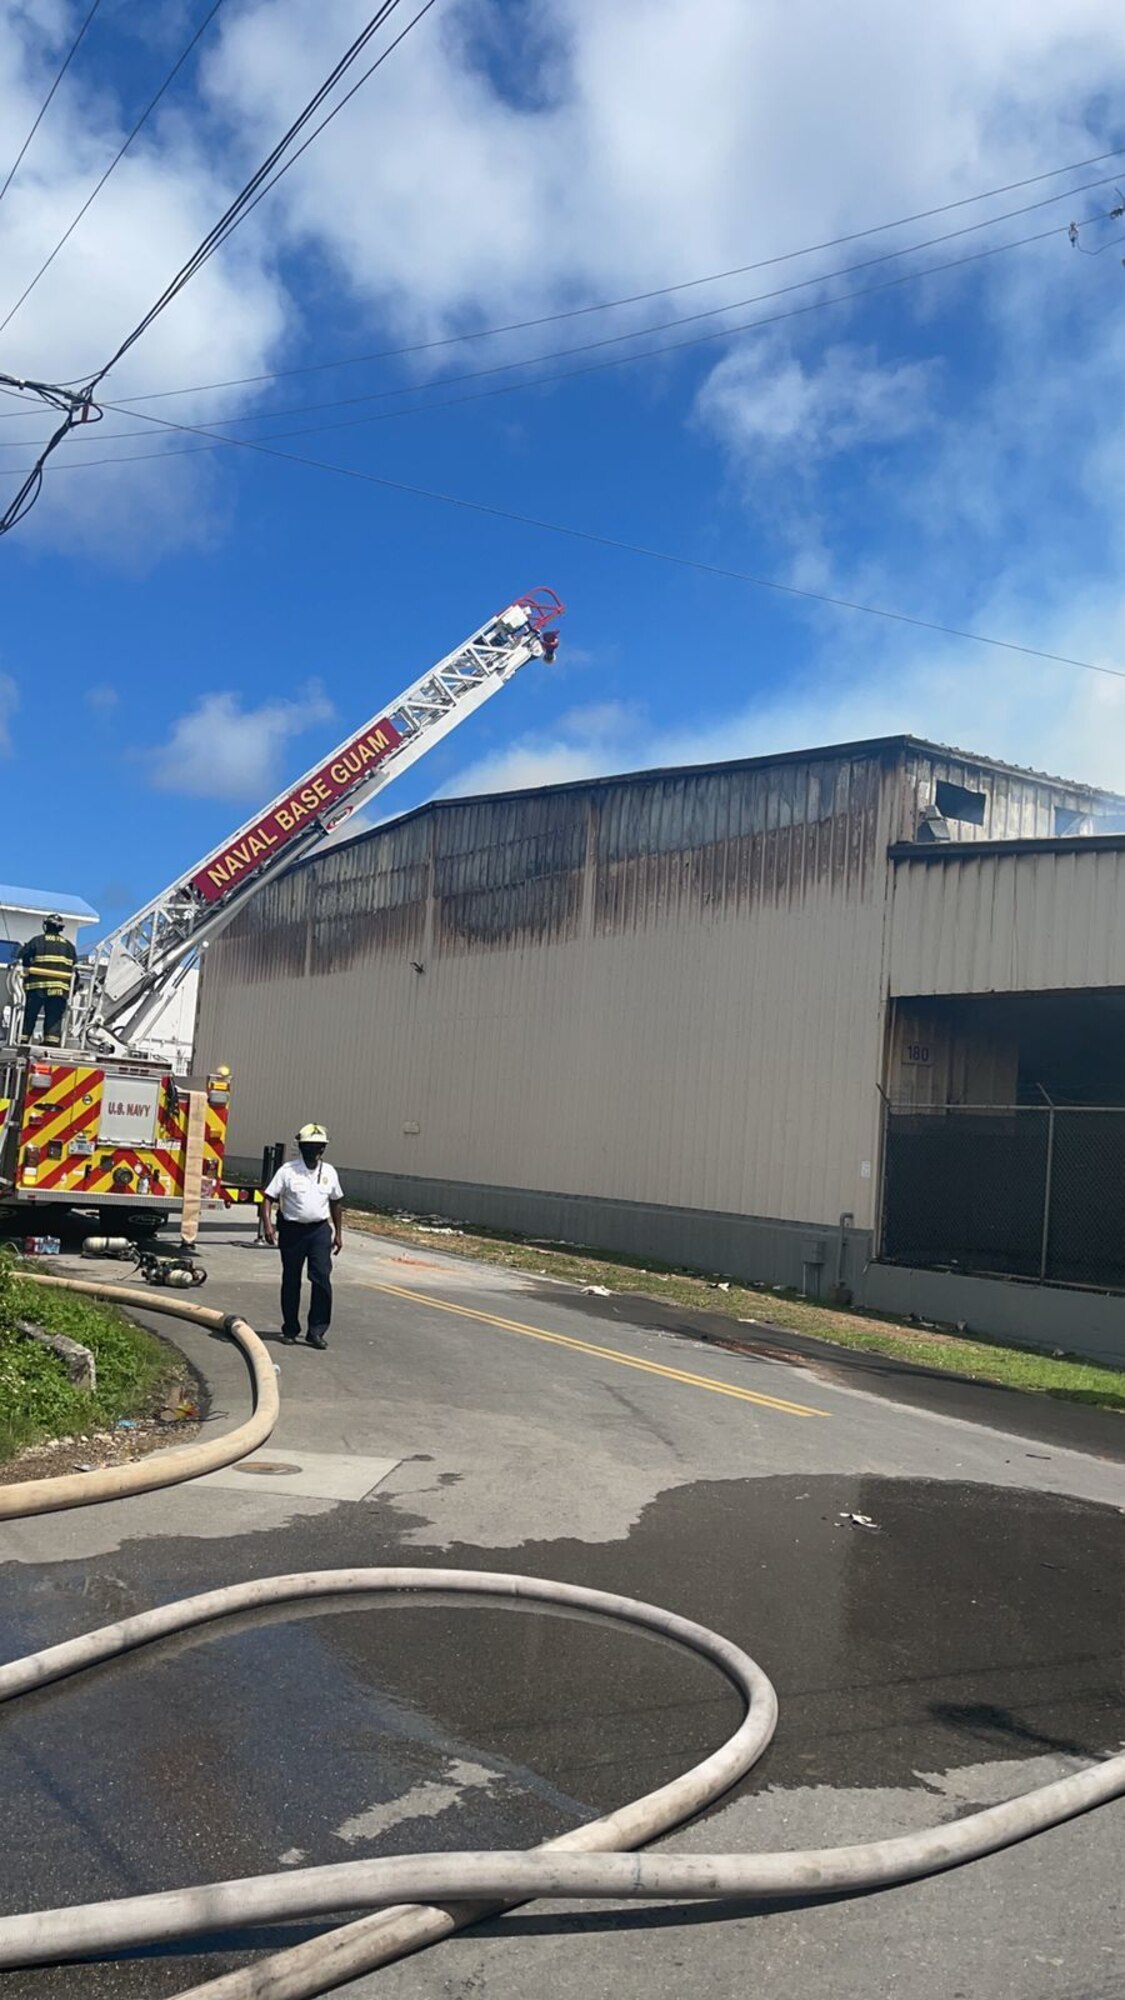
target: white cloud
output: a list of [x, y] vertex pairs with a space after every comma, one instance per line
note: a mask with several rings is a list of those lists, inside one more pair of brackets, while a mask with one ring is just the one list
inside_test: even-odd
[[113, 712], [119, 705], [120, 697], [117, 689], [107, 684], [97, 684], [88, 690], [85, 698], [87, 706], [96, 714], [105, 715]]
[[[829, 679], [819, 661], [776, 691], [765, 690], [746, 703], [685, 726], [678, 717], [633, 712], [627, 729], [614, 723], [592, 735], [569, 717], [460, 772], [443, 790], [449, 796], [549, 785], [626, 771], [720, 762], [887, 734], [907, 733], [1125, 794], [1125, 680], [946, 639], [882, 628], [869, 619], [824, 613], [831, 618], [833, 673]], [[1080, 594], [1029, 642], [1125, 672], [1125, 601], [1116, 589]], [[983, 607], [979, 628], [1017, 631], [1010, 603]]]
[[[743, 262], [929, 204], [937, 191], [965, 192], [1092, 151], [1083, 110], [1123, 77], [1125, 22], [1100, 0], [1003, 0], [983, 12], [975, 0], [950, 0], [941, 8], [904, 10], [892, 0], [866, 0], [836, 13], [817, 0], [748, 8], [743, 0], [554, 0], [505, 15], [505, 44], [488, 43], [489, 9], [468, 0], [427, 17], [279, 189], [278, 207], [297, 239], [324, 249], [356, 298], [422, 330], [494, 323], [514, 306], [617, 293]], [[366, 14], [366, 0], [340, 0], [329, 10], [305, 0], [254, 0], [229, 21], [205, 66], [212, 98], [261, 145]]]
[[[936, 10], [871, 0], [837, 11], [816, 0], [749, 6], [738, 0], [543, 0], [536, 8], [499, 10], [480, 0], [453, 0], [428, 15], [116, 372], [116, 393], [253, 373], [291, 355], [301, 316], [278, 271], [295, 272], [319, 304], [340, 305], [369, 330], [441, 335], [748, 262], [1101, 149], [1106, 109], [1125, 81], [1125, 15], [1097, 0], [949, 0]], [[249, 0], [225, 12], [5, 337], [4, 366], [58, 378], [94, 366], [133, 323], [369, 13], [368, 0]], [[54, 475], [21, 533], [139, 563], [183, 542], [204, 547], [224, 526], [230, 459], [204, 456]], [[128, 123], [90, 34], [0, 210], [1, 312], [110, 159]], [[898, 430], [925, 384], [886, 353], [876, 369], [838, 335], [835, 364], [791, 361], [776, 371], [773, 412], [753, 360], [732, 365], [718, 383], [757, 446], [811, 427], [822, 450]], [[78, 4], [0, 0], [0, 132], [25, 132], [80, 15]], [[277, 387], [150, 406], [189, 421], [278, 401]], [[1017, 295], [1033, 343], [1047, 283], [1039, 266], [1028, 292], [1006, 274], [994, 284], [993, 318]], [[768, 274], [651, 307], [654, 316], [736, 298], [772, 281]], [[182, 10], [172, 9], [145, 66], [156, 75], [187, 37]], [[542, 331], [543, 348], [620, 327], [617, 316]], [[96, 431], [67, 445], [68, 459], [100, 454]], [[420, 370], [464, 365], [464, 349], [418, 361]], [[902, 292], [906, 312], [925, 314], [928, 293]], [[39, 429], [2, 425], [3, 441]]]
[[[558, 728], [565, 735], [580, 741], [627, 737], [643, 720], [643, 712], [637, 703], [614, 700], [575, 706], [559, 718]], [[572, 664], [567, 653], [567, 668]]]
[[[191, 66], [130, 149], [3, 336], [4, 369], [55, 383], [89, 375], [111, 354], [223, 210], [241, 178], [238, 164], [190, 108]], [[13, 305], [108, 165], [136, 115], [136, 98], [116, 99], [96, 20], [0, 206], [0, 318]], [[251, 226], [211, 261], [149, 331], [106, 385], [107, 396], [268, 368], [286, 329], [287, 305], [258, 230]], [[206, 539], [203, 518], [214, 504], [215, 474], [207, 460], [185, 458], [162, 467], [50, 472], [44, 496], [19, 531], [29, 544], [62, 543], [130, 565], [151, 561], [168, 547]], [[83, 12], [73, 4], [27, 7], [18, 0], [0, 0], [0, 128], [10, 153], [12, 136], [26, 134]], [[188, 40], [188, 22], [172, 7], [155, 38], [142, 22], [137, 61], [146, 79], [161, 75]], [[27, 419], [0, 425], [0, 487], [14, 486], [4, 469], [29, 462], [31, 441], [45, 437], [56, 419], [32, 412]], [[96, 425], [75, 435], [63, 448], [68, 463], [103, 455]], [[175, 417], [190, 421], [200, 402], [175, 407]], [[115, 33], [130, 33], [125, 11], [117, 10]], [[123, 427], [111, 416], [104, 429]]]
[[[1097, 0], [950, 0], [937, 10], [866, 0], [844, 13], [811, 0], [748, 7], [743, 0], [555, 0], [503, 13], [472, 0], [454, 0], [425, 19], [131, 356], [122, 391], [245, 373], [270, 365], [300, 328], [277, 268], [315, 274], [319, 300], [339, 289], [358, 323], [438, 335], [761, 258], [1103, 149], [1107, 110], [1125, 83], [1125, 15]], [[1061, 249], [1051, 264], [1021, 253], [997, 261], [975, 290], [965, 341], [994, 340], [979, 406], [923, 430], [930, 462], [899, 500], [931, 537], [908, 570], [896, 570], [859, 518], [844, 556], [827, 499], [801, 507], [788, 573], [793, 581], [1099, 656], [1124, 636], [1112, 577], [1120, 573], [1125, 444], [1112, 393], [1125, 355], [1115, 299], [1102, 306], [1115, 257], [1092, 262]], [[902, 727], [1120, 783], [1116, 683], [941, 644], [866, 621], [812, 614], [808, 680], [685, 737], [652, 718], [582, 711], [462, 773], [458, 789], [550, 782], [603, 769], [754, 751]], [[370, 11], [365, 0], [248, 0], [221, 15], [203, 45], [198, 98], [178, 91], [136, 144], [11, 329], [4, 365], [60, 375], [93, 364], [135, 318]], [[840, 314], [804, 323], [799, 347], [769, 334], [741, 343], [712, 370], [701, 401], [709, 423], [759, 461], [803, 451], [810, 480], [845, 451], [917, 435], [931, 413], [937, 370], [882, 343], [876, 353]], [[223, 461], [203, 457], [57, 476], [21, 533], [140, 559], [219, 532], [229, 480]], [[0, 211], [1, 311], [110, 157], [126, 123], [104, 71], [82, 58], [66, 81]], [[203, 792], [253, 792], [291, 722], [263, 729], [227, 694], [183, 718], [159, 765]], [[25, 131], [79, 16], [77, 5], [0, 3], [0, 131]], [[1104, 524], [1088, 550], [1045, 566], [1043, 532], [1011, 531], [1025, 491], [1048, 486], [1062, 462]], [[971, 281], [952, 278], [897, 294], [907, 326]], [[651, 309], [688, 311], [774, 282], [765, 274]], [[623, 323], [599, 318], [542, 334], [543, 347], [591, 337]], [[213, 395], [173, 405], [187, 419], [214, 411]], [[465, 366], [464, 348], [418, 366]], [[783, 495], [762, 496], [786, 530]], [[232, 413], [248, 406], [242, 393], [217, 399]], [[67, 451], [100, 452], [96, 431]], [[758, 548], [746, 568], [774, 567]]]
[[908, 437], [932, 419], [936, 366], [933, 362], [880, 362], [873, 349], [844, 344], [831, 346], [816, 360], [803, 360], [782, 340], [776, 338], [741, 343], [714, 367], [699, 390], [695, 406], [702, 421], [728, 450], [759, 470], [763, 459], [783, 453], [787, 464], [820, 458], [864, 446], [885, 445]]
[[519, 741], [508, 749], [476, 761], [443, 787], [441, 796], [452, 797], [488, 794], [555, 785], [602, 775], [605, 771], [631, 768], [627, 751], [603, 741], [568, 742], [557, 735]]
[[12, 747], [11, 734], [11, 721], [18, 706], [20, 697], [17, 685], [13, 678], [7, 674], [0, 672], [0, 756], [7, 756], [11, 754]]
[[[645, 744], [645, 763], [719, 761], [887, 734], [910, 733], [990, 757], [1125, 793], [1125, 682], [1030, 661], [1015, 663], [976, 649], [937, 642], [917, 647], [913, 660], [882, 661], [868, 672], [846, 671], [834, 687], [809, 679], [774, 697], [747, 706], [684, 739], [678, 732], [654, 730]], [[1125, 641], [1125, 619], [1118, 617], [1117, 637]]]
[[442, 788], [441, 796], [449, 797], [527, 789], [578, 781], [612, 770], [635, 768], [653, 731], [643, 709], [635, 703], [608, 701], [573, 708], [563, 713], [542, 733], [525, 735], [507, 748], [475, 760]]
[[282, 753], [291, 738], [298, 736], [332, 718], [333, 710], [319, 683], [311, 682], [297, 701], [280, 701], [244, 710], [236, 693], [218, 692], [207, 695], [175, 723], [166, 745], [145, 755], [151, 760], [151, 781], [157, 788], [190, 796], [259, 801], [265, 804], [281, 778]]

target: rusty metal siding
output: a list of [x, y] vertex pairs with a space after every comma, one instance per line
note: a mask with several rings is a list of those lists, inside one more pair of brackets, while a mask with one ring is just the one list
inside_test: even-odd
[[883, 761], [874, 757], [847, 761], [813, 756], [808, 763], [762, 768], [732, 766], [720, 771], [628, 781], [607, 786], [596, 802], [594, 929], [598, 936], [669, 920], [681, 912], [706, 910], [716, 915], [762, 906], [794, 909], [819, 887], [830, 886], [843, 895], [869, 893], [881, 866], [877, 824], [886, 775]]
[[541, 794], [519, 799], [451, 804], [432, 818], [434, 921], [435, 946], [452, 950], [509, 946], [520, 941], [544, 942], [575, 935], [581, 910], [586, 852], [586, 812], [582, 795]]
[[373, 844], [373, 852], [365, 857], [362, 847], [352, 844], [331, 849], [308, 875], [309, 933], [309, 973], [321, 981], [385, 950], [417, 957], [424, 940], [430, 863], [427, 830], [423, 823], [408, 822], [388, 830], [387, 838]]
[[367, 954], [382, 949], [417, 952], [424, 934], [429, 876], [429, 830], [423, 822], [403, 822], [370, 849], [354, 844], [327, 849], [314, 869], [299, 869], [264, 888], [208, 950], [218, 977], [258, 985], [292, 975], [322, 978], [342, 970]]
[[308, 940], [308, 874], [298, 873], [268, 885], [245, 907], [238, 918], [209, 945], [203, 961], [208, 970], [214, 965], [213, 984], [253, 986], [286, 976], [303, 976], [307, 966]]
[[1007, 770], [954, 751], [946, 752], [912, 744], [902, 764], [893, 840], [913, 841], [925, 808], [935, 805], [937, 783], [944, 781], [986, 796], [983, 824], [959, 820], [951, 821], [953, 836], [958, 843], [1009, 839], [1052, 838], [1057, 834], [1055, 812], [1060, 809], [1086, 815], [1092, 812], [1100, 796], [1091, 789], [1036, 773]]
[[207, 955], [201, 1007], [201, 1051], [235, 1069], [231, 1152], [251, 1155], [310, 1116], [329, 1124], [337, 1164], [436, 1179], [538, 1189], [831, 1224], [846, 1209], [870, 1225], [883, 1025], [882, 950], [895, 759], [862, 748], [854, 754], [608, 781], [552, 793], [446, 804], [307, 863], [251, 904]]
[[892, 995], [970, 994], [1125, 986], [1125, 845], [1075, 843], [1029, 852], [946, 855], [926, 861], [900, 856], [895, 859], [889, 945], [889, 987]]

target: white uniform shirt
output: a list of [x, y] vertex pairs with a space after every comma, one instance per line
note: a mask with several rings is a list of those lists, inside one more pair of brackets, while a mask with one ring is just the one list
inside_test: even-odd
[[297, 1223], [315, 1223], [327, 1220], [330, 1214], [330, 1202], [343, 1200], [343, 1192], [335, 1168], [322, 1158], [315, 1167], [309, 1167], [300, 1156], [283, 1164], [264, 1191], [269, 1198], [280, 1202], [280, 1213], [286, 1221]]

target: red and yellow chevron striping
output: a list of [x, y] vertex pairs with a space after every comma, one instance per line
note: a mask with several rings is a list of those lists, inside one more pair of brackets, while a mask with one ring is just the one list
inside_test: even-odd
[[[77, 1201], [109, 1197], [152, 1203], [180, 1201], [183, 1197], [188, 1105], [187, 1093], [166, 1076], [156, 1099], [152, 1143], [132, 1146], [98, 1138], [108, 1072], [91, 1064], [32, 1061], [28, 1066], [15, 1169], [16, 1190], [24, 1196], [72, 1194]], [[222, 1075], [208, 1079], [204, 1151], [204, 1199], [214, 1199], [221, 1187], [229, 1105], [227, 1082]], [[111, 1073], [109, 1080], [120, 1095], [121, 1076]]]

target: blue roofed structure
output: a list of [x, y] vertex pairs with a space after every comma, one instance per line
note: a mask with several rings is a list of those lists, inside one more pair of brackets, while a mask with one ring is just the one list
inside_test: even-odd
[[55, 912], [80, 924], [98, 922], [98, 913], [81, 898], [56, 892], [0, 884], [0, 912], [15, 912], [40, 916]]
[[0, 967], [11, 963], [18, 955], [21, 946], [37, 933], [45, 916], [54, 912], [63, 917], [65, 935], [76, 945], [80, 928], [99, 921], [98, 913], [81, 898], [63, 893], [20, 886], [0, 884]]

